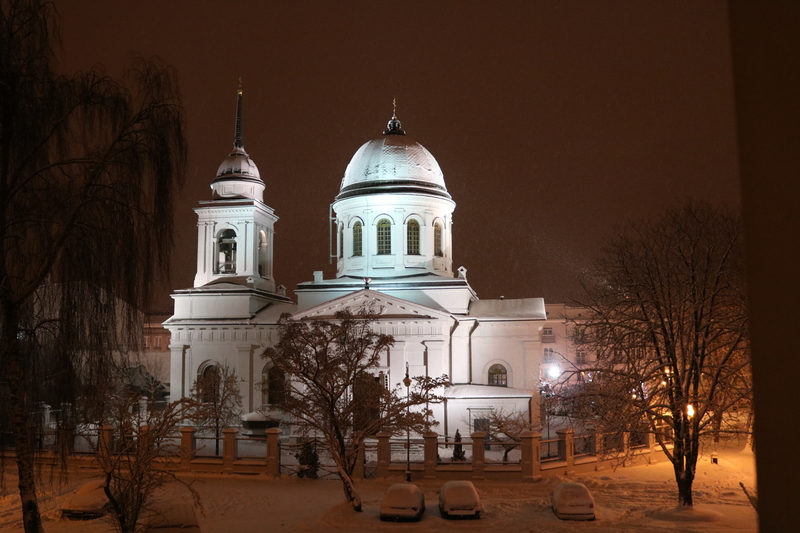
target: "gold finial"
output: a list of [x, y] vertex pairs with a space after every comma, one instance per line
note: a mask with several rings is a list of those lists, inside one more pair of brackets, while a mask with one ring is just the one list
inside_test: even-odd
[[393, 114], [392, 118], [395, 119], [396, 119], [396, 99], [393, 98]]

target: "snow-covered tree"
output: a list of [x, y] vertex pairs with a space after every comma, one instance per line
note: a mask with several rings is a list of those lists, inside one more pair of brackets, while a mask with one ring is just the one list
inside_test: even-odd
[[219, 456], [219, 440], [222, 429], [240, 424], [240, 417], [242, 413], [242, 399], [240, 391], [240, 379], [236, 374], [235, 370], [226, 365], [221, 366], [209, 365], [196, 380], [191, 390], [191, 396], [194, 400], [194, 406], [191, 413], [191, 419], [201, 430], [213, 430], [215, 438], [215, 453]]
[[739, 217], [728, 210], [688, 200], [666, 211], [658, 220], [633, 224], [610, 243], [604, 256], [584, 281], [585, 295], [579, 304], [591, 311], [572, 325], [576, 332], [573, 341], [596, 354], [597, 364], [582, 371], [592, 377], [580, 395], [572, 397], [572, 412], [593, 423], [604, 433], [651, 431], [674, 467], [679, 505], [693, 505], [692, 485], [703, 436], [747, 433], [752, 399], [741, 225]]

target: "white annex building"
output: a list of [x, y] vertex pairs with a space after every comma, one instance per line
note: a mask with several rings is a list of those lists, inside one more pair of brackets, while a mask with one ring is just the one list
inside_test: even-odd
[[563, 318], [548, 319], [543, 298], [481, 300], [468, 282], [465, 268], [452, 269], [455, 249], [451, 231], [456, 204], [447, 191], [442, 171], [430, 152], [407, 136], [394, 116], [383, 135], [360, 146], [344, 171], [340, 191], [333, 203], [337, 233], [337, 278], [324, 280], [321, 271], [296, 288], [297, 302], [292, 302], [273, 276], [273, 229], [279, 218], [263, 200], [264, 185], [257, 168], [243, 148], [241, 123], [242, 95], [239, 91], [234, 149], [221, 165], [211, 186], [213, 198], [194, 209], [198, 216], [197, 271], [193, 288], [174, 291], [174, 315], [163, 324], [171, 333], [170, 379], [172, 400], [189, 395], [193, 382], [211, 366], [228, 365], [242, 380], [243, 412], [270, 411], [270, 387], [271, 363], [261, 358], [265, 348], [276, 342], [276, 325], [281, 313], [290, 312], [296, 319], [331, 319], [338, 310], [362, 308], [365, 304], [382, 311], [376, 329], [393, 336], [396, 342], [375, 372], [387, 388], [399, 387], [408, 366], [411, 377], [449, 375], [452, 386], [445, 391], [446, 403], [433, 406], [440, 434], [453, 435], [457, 429], [467, 434], [477, 428], [489, 409], [528, 411], [535, 422], [539, 416], [540, 367], [547, 374], [568, 351]]

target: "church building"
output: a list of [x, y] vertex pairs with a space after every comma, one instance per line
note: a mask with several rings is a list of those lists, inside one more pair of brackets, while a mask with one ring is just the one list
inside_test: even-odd
[[451, 236], [456, 203], [447, 190], [443, 173], [432, 153], [408, 136], [394, 115], [381, 137], [364, 143], [355, 153], [345, 170], [333, 207], [336, 232], [337, 269], [335, 279], [324, 279], [321, 270], [296, 288], [297, 303], [292, 301], [273, 277], [273, 232], [279, 218], [263, 200], [264, 185], [255, 164], [245, 151], [242, 136], [242, 91], [238, 95], [234, 146], [211, 184], [212, 197], [194, 210], [198, 214], [197, 271], [193, 288], [174, 291], [174, 315], [163, 324], [169, 331], [171, 399], [188, 396], [195, 380], [213, 367], [228, 366], [240, 376], [244, 413], [260, 411], [277, 415], [271, 407], [269, 385], [278, 371], [262, 355], [277, 339], [277, 322], [282, 313], [291, 313], [295, 319], [332, 319], [338, 310], [357, 310], [367, 306], [381, 314], [374, 329], [393, 336], [396, 341], [374, 372], [387, 388], [400, 387], [408, 367], [410, 377], [448, 375], [452, 385], [444, 391], [446, 402], [432, 406], [440, 434], [453, 435], [458, 428], [463, 435], [479, 428], [490, 410], [524, 411], [536, 422], [539, 417], [540, 368], [545, 347], [554, 333], [542, 298], [481, 300], [468, 281], [466, 268], [453, 269], [456, 245]]

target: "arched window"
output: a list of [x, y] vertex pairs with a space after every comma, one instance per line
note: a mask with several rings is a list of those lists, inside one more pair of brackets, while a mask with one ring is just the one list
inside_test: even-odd
[[362, 226], [361, 222], [357, 221], [353, 226], [352, 232], [353, 232], [353, 246], [352, 256], [361, 256], [363, 252], [362, 251]]
[[259, 230], [259, 236], [258, 255], [259, 259], [258, 264], [258, 272], [261, 277], [265, 277], [268, 275], [267, 270], [267, 238], [266, 234], [264, 230]]
[[418, 221], [412, 219], [407, 222], [407, 255], [419, 255], [420, 251], [420, 227]]
[[391, 221], [383, 217], [377, 224], [377, 255], [387, 255], [391, 254]]
[[488, 384], [494, 386], [507, 387], [507, 371], [504, 365], [496, 364], [491, 366], [488, 372]]
[[236, 273], [236, 232], [232, 229], [225, 229], [219, 233], [217, 240], [217, 246], [218, 258], [216, 272], [222, 274]]
[[273, 366], [265, 368], [262, 374], [262, 382], [261, 386], [262, 392], [262, 404], [267, 405], [273, 405], [281, 403], [283, 400], [286, 388], [285, 374], [278, 366]]
[[217, 403], [221, 385], [221, 373], [219, 367], [211, 363], [200, 370], [197, 379], [196, 388], [200, 401], [204, 403]]
[[438, 257], [443, 257], [442, 242], [442, 229], [441, 224], [437, 222], [434, 225], [434, 255]]
[[339, 253], [338, 255], [340, 259], [343, 258], [344, 248], [344, 226], [340, 224], [339, 229], [339, 241], [338, 239], [339, 247]]

